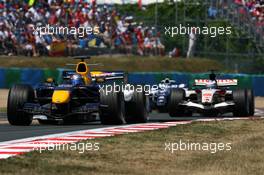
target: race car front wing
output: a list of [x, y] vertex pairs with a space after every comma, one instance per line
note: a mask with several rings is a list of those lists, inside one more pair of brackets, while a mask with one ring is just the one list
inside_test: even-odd
[[[68, 111], [64, 111], [63, 113], [58, 113], [56, 109], [56, 105], [52, 104], [52, 103], [44, 105], [41, 105], [37, 103], [25, 103], [23, 109], [22, 107], [21, 111], [35, 115], [44, 115], [52, 119], [60, 119], [71, 116], [76, 115], [87, 115], [91, 114], [96, 113], [98, 112], [100, 107], [101, 107], [99, 103], [88, 103], [84, 105], [79, 107], [75, 107]], [[106, 106], [101, 106], [104, 107]]]
[[233, 102], [223, 102], [215, 104], [206, 104], [196, 103], [190, 101], [186, 102], [185, 102], [179, 105], [186, 108], [185, 109], [194, 111], [201, 112], [207, 111], [214, 110], [224, 113], [227, 112], [231, 112], [233, 110], [235, 103]]

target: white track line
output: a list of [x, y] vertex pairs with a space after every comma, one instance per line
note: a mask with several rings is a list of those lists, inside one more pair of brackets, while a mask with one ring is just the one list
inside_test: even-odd
[[12, 154], [3, 154], [1, 155], [0, 153], [0, 159], [6, 159], [15, 155]]
[[69, 135], [69, 137], [75, 136], [86, 137], [106, 137], [113, 136], [113, 134], [107, 134], [93, 133], [88, 133], [90, 134], [86, 133], [83, 133], [79, 134]]
[[8, 146], [1, 148], [0, 149], [6, 149], [4, 148], [11, 149], [15, 149], [17, 148], [24, 149], [22, 148], [27, 149], [31, 149], [43, 147], [49, 147], [47, 146], [57, 145], [54, 143], [49, 143], [51, 144], [45, 143], [36, 143], [32, 142], [30, 143], [21, 143], [15, 146], [13, 145]]
[[2, 148], [1, 150], [0, 148], [0, 152], [28, 152], [33, 149], [18, 149], [6, 148]]
[[[97, 133], [105, 133], [104, 129], [111, 129], [116, 128], [116, 126], [114, 127], [97, 128], [95, 129], [81, 130], [69, 132], [62, 133], [56, 134], [49, 134], [49, 135], [33, 137], [21, 139], [12, 140], [10, 141], [0, 142], [0, 149], [3, 146], [7, 146], [11, 144], [15, 144], [28, 142], [34, 140], [38, 140], [50, 138], [57, 137], [61, 137], [71, 135], [75, 135], [84, 133], [88, 132], [89, 134], [90, 132]], [[119, 128], [123, 127], [132, 126], [136, 126], [140, 124], [133, 124], [135, 125], [130, 125], [118, 126]], [[112, 134], [114, 133], [108, 132], [108, 134]]]
[[129, 132], [132, 131], [130, 132], [134, 131], [136, 132], [143, 131], [147, 131], [160, 129], [162, 128], [147, 128], [149, 127], [144, 128], [134, 127], [128, 127], [130, 128], [122, 129], [120, 130], [123, 131]]
[[135, 133], [139, 131], [131, 130], [125, 128], [123, 129], [113, 129], [107, 130], [112, 132], [115, 133], [115, 132], [119, 133], [123, 132], [124, 133]]

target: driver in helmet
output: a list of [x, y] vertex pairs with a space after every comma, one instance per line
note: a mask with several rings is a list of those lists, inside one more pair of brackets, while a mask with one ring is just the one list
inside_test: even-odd
[[80, 85], [84, 85], [84, 81], [81, 75], [77, 74], [73, 74], [71, 77], [71, 81], [72, 85], [76, 86]]
[[217, 82], [213, 80], [208, 80], [210, 81], [206, 84], [206, 88], [210, 89], [214, 89], [217, 88]]
[[159, 85], [160, 90], [161, 89], [165, 89], [171, 87], [174, 82], [175, 84], [175, 81], [168, 78], [165, 78], [164, 81], [163, 79]]
[[170, 78], [165, 78], [165, 79], [161, 81], [161, 84], [167, 85], [171, 85], [174, 81], [169, 79]]
[[171, 80], [169, 78], [165, 78], [164, 81], [165, 86], [166, 85], [170, 85], [171, 84]]

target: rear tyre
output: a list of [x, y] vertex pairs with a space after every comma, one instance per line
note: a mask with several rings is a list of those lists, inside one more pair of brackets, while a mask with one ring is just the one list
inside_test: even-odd
[[124, 100], [123, 93], [119, 92], [116, 92], [106, 93], [106, 91], [104, 90], [100, 92], [100, 104], [99, 113], [100, 119], [102, 124], [109, 125], [120, 125], [125, 123], [124, 114]]
[[26, 126], [31, 124], [32, 123], [33, 115], [24, 112], [23, 109], [24, 104], [29, 102], [33, 102], [35, 97], [34, 89], [29, 85], [24, 85], [20, 84], [22, 85], [15, 85], [10, 89], [8, 97], [7, 112], [7, 116], [8, 120], [11, 125], [24, 125]]
[[254, 93], [252, 89], [247, 89], [247, 97], [249, 108], [248, 116], [249, 115], [250, 116], [254, 116], [255, 110], [255, 106]]
[[136, 92], [136, 90], [133, 94], [131, 101], [125, 102], [125, 118], [127, 123], [146, 123], [148, 119], [147, 118], [148, 114], [147, 107], [147, 99], [144, 93], [145, 92]]
[[171, 93], [169, 97], [168, 108], [169, 115], [172, 117], [181, 117], [185, 116], [185, 110], [178, 104], [182, 102], [183, 102], [185, 97], [185, 93], [184, 89], [173, 89], [172, 88]]
[[234, 116], [239, 117], [245, 117], [249, 115], [249, 108], [247, 96], [247, 91], [243, 89], [237, 89], [239, 90], [234, 90], [233, 93], [233, 98], [235, 105], [233, 112]]

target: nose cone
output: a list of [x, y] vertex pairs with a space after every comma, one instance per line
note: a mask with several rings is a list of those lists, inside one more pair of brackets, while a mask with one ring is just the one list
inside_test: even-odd
[[53, 93], [52, 99], [52, 103], [57, 104], [64, 104], [69, 102], [70, 100], [70, 91], [62, 90], [55, 90]]

